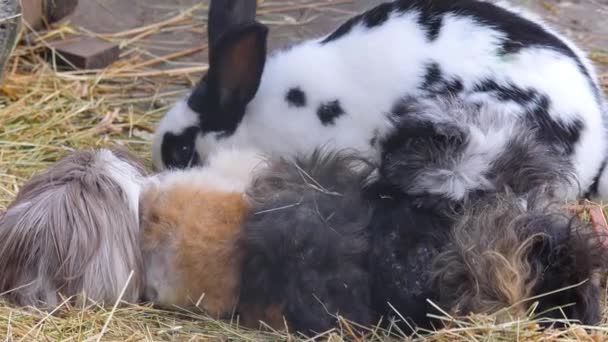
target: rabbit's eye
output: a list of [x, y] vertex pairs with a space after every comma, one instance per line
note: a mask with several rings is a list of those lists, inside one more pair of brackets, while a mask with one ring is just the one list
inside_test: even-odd
[[184, 156], [189, 155], [192, 149], [191, 146], [187, 145], [184, 145], [180, 147], [179, 152], [181, 154]]
[[182, 168], [188, 167], [192, 165], [194, 161], [194, 149], [192, 144], [185, 144], [176, 146], [173, 157], [173, 167]]

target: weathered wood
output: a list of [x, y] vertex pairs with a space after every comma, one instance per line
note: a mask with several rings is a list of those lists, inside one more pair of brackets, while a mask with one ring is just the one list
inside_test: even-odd
[[23, 9], [23, 18], [29, 26], [35, 29], [38, 29], [43, 27], [45, 23], [52, 23], [60, 20], [73, 13], [78, 4], [78, 0], [21, 0]]
[[106, 67], [118, 59], [120, 50], [118, 44], [113, 43], [95, 38], [85, 37], [66, 41], [62, 41], [51, 44], [51, 47], [60, 58], [56, 58], [57, 63], [64, 65], [70, 66], [70, 64], [75, 67], [81, 69], [98, 69]]

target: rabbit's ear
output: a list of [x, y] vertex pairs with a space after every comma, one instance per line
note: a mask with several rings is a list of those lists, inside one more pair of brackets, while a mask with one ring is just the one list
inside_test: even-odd
[[257, 5], [257, 0], [211, 0], [208, 15], [208, 37], [209, 45], [212, 46], [229, 29], [233, 27], [254, 22], [255, 21]]
[[260, 23], [253, 23], [228, 31], [215, 45], [210, 61], [210, 67], [207, 77], [207, 89], [217, 100], [218, 109], [223, 113], [241, 109], [253, 98], [258, 89], [266, 60], [266, 51], [268, 28]]

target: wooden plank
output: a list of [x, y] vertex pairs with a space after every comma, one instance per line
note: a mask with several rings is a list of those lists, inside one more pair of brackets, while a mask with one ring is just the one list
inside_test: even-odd
[[107, 67], [115, 61], [119, 59], [120, 50], [118, 44], [105, 41], [100, 39], [88, 37], [65, 41], [62, 41], [51, 44], [51, 47], [58, 56], [63, 58], [56, 58], [57, 63], [63, 65], [73, 66], [79, 69], [99, 69]]

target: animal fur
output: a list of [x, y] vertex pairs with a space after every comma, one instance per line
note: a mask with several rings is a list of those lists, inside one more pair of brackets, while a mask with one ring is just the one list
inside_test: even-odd
[[[561, 305], [567, 318], [590, 324], [597, 322], [599, 309], [597, 273], [605, 264], [605, 253], [599, 247], [599, 239], [587, 226], [560, 212], [556, 205], [550, 206], [563, 183], [570, 180], [568, 170], [555, 169], [562, 162], [534, 153], [536, 146], [521, 146], [526, 149], [519, 159], [507, 158], [505, 168], [492, 175], [498, 187], [474, 192], [460, 200], [439, 200], [405, 192], [395, 164], [385, 163], [376, 174], [376, 167], [344, 151], [320, 150], [296, 159], [267, 158], [244, 151], [232, 150], [213, 156], [208, 167], [166, 172], [151, 178], [142, 197], [142, 244], [146, 269], [145, 299], [166, 307], [198, 306], [216, 317], [226, 317], [236, 312], [245, 326], [256, 327], [263, 322], [277, 329], [285, 328], [312, 336], [338, 325], [337, 316], [365, 325], [376, 324], [382, 315], [388, 320], [404, 318], [416, 326], [429, 327], [439, 323], [426, 316], [436, 312], [429, 299], [455, 316], [473, 313], [498, 313], [500, 320], [523, 316], [538, 301], [537, 312], [543, 317], [556, 317], [551, 308]], [[443, 153], [442, 136], [432, 129], [426, 144], [404, 143], [422, 156], [436, 156], [435, 150]], [[529, 165], [516, 180], [509, 177], [514, 160]], [[526, 299], [572, 285], [580, 286], [531, 300]], [[406, 171], [433, 164], [419, 162]], [[532, 184], [533, 189], [525, 189], [523, 184]]]
[[156, 189], [147, 191], [143, 194], [142, 209], [142, 246], [146, 270], [146, 286], [144, 298], [161, 306], [187, 308], [197, 306], [214, 317], [222, 318], [230, 315], [236, 306], [240, 282], [240, 271], [241, 253], [236, 246], [244, 216], [249, 207], [241, 193], [210, 191], [186, 184], [181, 184], [165, 190]]
[[417, 197], [433, 206], [440, 202], [449, 203], [461, 202], [479, 193], [501, 191], [508, 188], [520, 195], [532, 188], [550, 185], [556, 196], [570, 200], [580, 191], [572, 164], [564, 154], [556, 151], [556, 146], [538, 140], [542, 132], [537, 127], [521, 125], [512, 115], [493, 106], [469, 104], [451, 96], [440, 96], [426, 99], [406, 98], [395, 110], [396, 132], [381, 141], [383, 156], [380, 173], [382, 181], [390, 184], [412, 198]]
[[[97, 302], [112, 303], [118, 300], [122, 289], [127, 286], [122, 300], [134, 302], [138, 299], [143, 286], [142, 271], [142, 262], [138, 246], [138, 205], [140, 188], [146, 172], [141, 163], [124, 150], [97, 149], [72, 152], [49, 168], [33, 176], [22, 188], [0, 221], [0, 291], [9, 301], [19, 305], [30, 305], [44, 307], [52, 307], [62, 302], [64, 297], [79, 297], [83, 294], [88, 298]], [[133, 277], [128, 281], [131, 272]]]
[[242, 253], [237, 243], [240, 237], [244, 219], [250, 207], [245, 197], [245, 190], [254, 174], [254, 168], [264, 160], [254, 151], [225, 150], [211, 158], [208, 167], [177, 171], [168, 171], [155, 176], [145, 185], [141, 200], [142, 224], [141, 244], [144, 258], [146, 286], [143, 299], [168, 308], [183, 307], [198, 307], [214, 317], [229, 317], [236, 307], [239, 295]]
[[543, 190], [532, 190], [522, 197], [510, 192], [488, 193], [464, 204], [456, 213], [437, 212], [401, 201], [393, 203], [393, 208], [383, 205], [375, 212], [371, 227], [372, 237], [371, 262], [373, 306], [378, 313], [399, 320], [404, 317], [409, 323], [400, 322], [406, 330], [411, 325], [425, 328], [440, 327], [440, 323], [428, 318], [429, 313], [440, 314], [428, 300], [454, 316], [465, 316], [472, 313], [496, 314], [500, 322], [526, 317], [530, 309], [535, 306], [533, 316], [542, 318], [567, 319], [590, 325], [599, 323], [601, 316], [601, 288], [598, 280], [600, 273], [606, 269], [608, 255], [601, 243], [607, 236], [598, 235], [590, 226], [567, 214], [563, 205], [547, 204], [553, 198]]
[[563, 206], [547, 202], [547, 195], [535, 190], [524, 200], [509, 192], [481, 200], [469, 206], [453, 228], [450, 241], [441, 253], [436, 256], [429, 275], [429, 286], [435, 289], [437, 304], [457, 315], [466, 315], [470, 313], [499, 313], [498, 320], [509, 321], [526, 316], [531, 306], [536, 305], [533, 315], [537, 317], [574, 320], [586, 325], [598, 324], [601, 319], [601, 290], [599, 282], [599, 272], [605, 270], [608, 254], [601, 242], [608, 236], [596, 233], [591, 226], [568, 214]]
[[298, 159], [294, 162], [283, 159], [269, 162], [269, 169], [260, 173], [248, 191], [248, 196], [253, 205], [244, 223], [244, 230], [241, 245], [244, 254], [243, 273], [239, 310], [243, 323], [256, 327], [261, 320], [278, 328], [288, 326], [290, 330], [310, 334], [323, 332], [336, 325], [336, 315], [361, 324], [374, 323], [369, 303], [370, 297], [370, 277], [367, 268], [369, 246], [367, 228], [372, 208], [362, 196], [362, 189], [371, 169], [366, 165], [353, 172], [352, 163], [363, 165], [361, 161], [346, 154], [317, 151], [312, 154]]
[[[393, 191], [384, 190], [376, 184], [374, 189], [370, 188], [374, 204], [374, 211], [368, 227], [370, 234], [370, 273], [372, 278], [371, 287], [372, 298], [371, 303], [373, 311], [386, 318], [385, 322], [403, 317], [414, 326], [429, 327], [430, 322], [425, 315], [433, 310], [426, 300], [433, 297], [434, 289], [427, 286], [426, 280], [431, 269], [435, 256], [441, 252], [450, 237], [450, 231], [453, 221], [446, 208], [422, 207], [413, 199]], [[402, 328], [407, 330], [405, 323]]]

